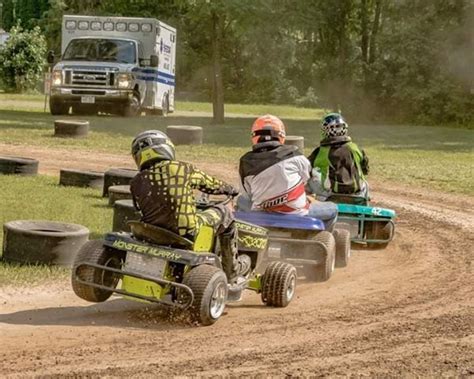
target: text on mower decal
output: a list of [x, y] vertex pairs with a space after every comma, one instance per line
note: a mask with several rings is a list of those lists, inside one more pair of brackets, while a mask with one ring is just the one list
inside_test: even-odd
[[119, 240], [114, 241], [112, 246], [119, 249], [130, 251], [134, 252], [147, 254], [166, 259], [173, 260], [178, 260], [182, 258], [182, 255], [178, 253], [153, 247], [140, 245], [127, 242]]

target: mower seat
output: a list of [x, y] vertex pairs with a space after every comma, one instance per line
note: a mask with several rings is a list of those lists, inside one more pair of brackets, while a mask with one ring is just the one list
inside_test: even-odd
[[352, 204], [367, 206], [370, 199], [366, 198], [366, 197], [355, 194], [332, 194], [332, 195], [328, 197], [326, 201], [330, 201], [335, 203], [339, 203]]
[[177, 247], [177, 248], [192, 249], [193, 245], [192, 241], [186, 238], [182, 237], [175, 233], [160, 227], [145, 223], [137, 221], [129, 221], [127, 224], [129, 225], [133, 236], [137, 238], [154, 244]]
[[279, 213], [261, 212], [256, 211], [250, 212], [237, 211], [234, 215], [236, 219], [255, 224], [259, 226], [270, 228], [290, 229], [299, 230], [320, 231], [325, 229], [324, 223], [318, 219], [306, 216], [288, 215]]

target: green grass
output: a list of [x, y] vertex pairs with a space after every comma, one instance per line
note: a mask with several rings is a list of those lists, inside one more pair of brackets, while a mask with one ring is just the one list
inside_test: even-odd
[[[250, 115], [255, 116], [267, 113], [276, 114], [283, 117], [302, 119], [320, 119], [325, 111], [320, 109], [300, 108], [283, 105], [255, 105], [233, 104], [225, 104], [225, 110], [226, 114]], [[0, 109], [4, 110], [34, 112], [43, 112], [45, 108], [45, 100], [44, 95], [38, 94], [10, 94], [0, 93]], [[184, 112], [197, 112], [212, 113], [212, 104], [204, 102], [176, 101], [176, 109], [177, 113]], [[46, 112], [50, 112], [48, 106], [46, 106]]]
[[[0, 204], [0, 224], [15, 220], [49, 220], [76, 223], [86, 226], [90, 230], [91, 238], [96, 238], [112, 228], [112, 208], [107, 206], [107, 199], [101, 197], [101, 191], [93, 189], [87, 189], [59, 186], [57, 177], [38, 176], [34, 177], [0, 176], [1, 199]], [[37, 284], [69, 275], [69, 270], [61, 268], [55, 268], [36, 266], [25, 266], [11, 265], [0, 261], [0, 286], [22, 284]], [[3, 241], [3, 227], [0, 231], [0, 241]]]
[[[67, 148], [124, 154], [128, 153], [131, 140], [138, 132], [151, 128], [166, 130], [166, 126], [176, 124], [199, 125], [204, 128], [204, 146], [178, 146], [178, 158], [188, 161], [215, 161], [216, 156], [220, 162], [237, 162], [240, 156], [249, 149], [250, 137], [250, 127], [254, 117], [227, 117], [225, 125], [212, 125], [210, 117], [202, 116], [143, 117], [131, 119], [103, 116], [89, 117], [91, 132], [87, 139], [60, 139], [53, 136], [53, 117], [47, 114], [21, 111], [0, 111], [0, 141], [7, 144], [39, 146], [57, 149]], [[474, 159], [473, 149], [474, 139], [474, 130], [438, 127], [382, 125], [350, 125], [350, 133], [355, 141], [369, 153], [372, 172], [373, 176], [386, 179], [453, 192], [474, 194], [472, 163]], [[301, 119], [283, 118], [287, 127], [288, 134], [304, 135], [307, 154], [319, 141], [319, 127], [317, 122], [311, 119]], [[20, 146], [17, 153], [21, 155]]]

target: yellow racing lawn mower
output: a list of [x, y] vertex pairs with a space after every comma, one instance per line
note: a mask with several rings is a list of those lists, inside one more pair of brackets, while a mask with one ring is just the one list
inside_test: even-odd
[[[246, 222], [235, 220], [237, 230], [236, 249], [239, 258], [244, 257], [250, 264], [250, 268], [245, 275], [230, 279], [223, 269], [219, 240], [211, 227], [203, 226], [193, 242], [163, 228], [136, 221], [129, 222], [131, 233], [121, 232], [106, 233], [104, 240], [92, 240], [83, 245], [75, 259], [72, 271], [72, 287], [77, 296], [91, 302], [105, 302], [114, 292], [128, 299], [154, 303], [189, 311], [192, 321], [205, 325], [211, 325], [219, 319], [224, 311], [226, 303], [231, 298], [238, 300], [243, 289], [249, 289], [259, 293], [264, 304], [268, 306], [286, 307], [294, 297], [296, 284], [296, 270], [290, 263], [274, 262], [267, 267], [262, 275], [255, 272], [267, 248], [268, 236], [266, 229]], [[223, 204], [231, 199], [227, 199], [218, 203]], [[212, 206], [213, 202], [208, 202], [207, 206]]]

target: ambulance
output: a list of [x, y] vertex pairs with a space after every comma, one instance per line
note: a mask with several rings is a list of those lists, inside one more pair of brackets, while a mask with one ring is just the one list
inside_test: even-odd
[[[165, 115], [174, 110], [176, 47], [176, 29], [158, 20], [149, 18], [105, 17], [65, 15], [62, 21], [61, 55], [59, 61], [52, 67], [50, 89], [50, 111], [52, 115], [77, 114], [95, 114], [99, 112], [117, 114], [125, 116], [136, 116], [142, 113]], [[48, 52], [48, 63], [53, 64], [55, 59], [54, 52]]]

